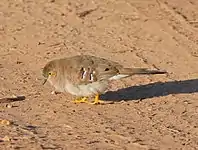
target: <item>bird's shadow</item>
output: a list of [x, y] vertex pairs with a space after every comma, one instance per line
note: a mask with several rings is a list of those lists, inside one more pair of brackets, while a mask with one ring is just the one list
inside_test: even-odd
[[120, 101], [125, 100], [123, 101], [140, 100], [156, 97], [165, 96], [172, 94], [176, 94], [185, 93], [187, 94], [194, 93], [198, 92], [198, 79], [193, 79], [189, 80], [177, 81], [163, 82], [159, 82], [143, 85], [129, 87], [115, 91], [110, 91], [100, 96], [102, 97], [99, 97], [103, 100], [110, 101]]

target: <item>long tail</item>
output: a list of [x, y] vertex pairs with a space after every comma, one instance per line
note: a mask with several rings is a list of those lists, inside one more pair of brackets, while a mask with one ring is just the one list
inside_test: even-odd
[[151, 70], [144, 68], [121, 68], [120, 70], [119, 68], [119, 73], [116, 75], [115, 75], [108, 79], [111, 80], [117, 80], [119, 79], [128, 77], [134, 75], [144, 75], [159, 74], [164, 74], [168, 73], [165, 71], [155, 70]]
[[150, 70], [146, 68], [124, 68], [120, 70], [120, 74], [133, 75], [137, 75], [135, 74], [139, 75], [144, 74], [142, 75], [148, 74], [146, 75], [153, 74], [166, 74], [167, 72], [166, 71], [154, 70]]

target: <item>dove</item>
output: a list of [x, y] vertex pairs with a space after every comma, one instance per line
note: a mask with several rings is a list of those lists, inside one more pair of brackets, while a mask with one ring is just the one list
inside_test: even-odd
[[[105, 103], [101, 100], [98, 97], [108, 91], [109, 83], [113, 80], [117, 80], [133, 76], [134, 75], [141, 75], [162, 74], [166, 74], [166, 71], [154, 70], [150, 70], [146, 68], [133, 68], [135, 67], [127, 68], [120, 64], [120, 63], [103, 58], [90, 55], [77, 55], [75, 56], [67, 57], [63, 58], [55, 59], [48, 62], [44, 67], [42, 72], [44, 79], [43, 86], [47, 81], [54, 87], [56, 92], [69, 93], [77, 97], [73, 102], [77, 103], [81, 103], [98, 104]], [[90, 97], [95, 97], [93, 102], [89, 102], [88, 99]]]

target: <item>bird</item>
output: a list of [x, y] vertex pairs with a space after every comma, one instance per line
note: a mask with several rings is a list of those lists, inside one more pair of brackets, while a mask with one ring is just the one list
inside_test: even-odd
[[[43, 86], [47, 81], [55, 88], [55, 92], [60, 93], [69, 93], [77, 97], [77, 98], [72, 101], [75, 103], [101, 104], [105, 102], [99, 99], [100, 95], [105, 93], [108, 90], [109, 84], [112, 80], [117, 80], [133, 76], [134, 75], [141, 75], [162, 74], [166, 74], [166, 71], [161, 71], [158, 69], [152, 70], [145, 68], [137, 68], [133, 67], [129, 68], [125, 67], [119, 63], [105, 58], [91, 55], [76, 55], [74, 56], [66, 57], [54, 59], [46, 63], [42, 70], [42, 74], [44, 78]], [[95, 95], [94, 101], [91, 102], [87, 99], [90, 97], [94, 97]]]

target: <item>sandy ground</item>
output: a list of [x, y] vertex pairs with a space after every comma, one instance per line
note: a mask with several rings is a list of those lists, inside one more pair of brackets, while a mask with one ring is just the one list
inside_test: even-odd
[[[0, 118], [13, 122], [12, 125], [0, 125], [0, 150], [7, 150], [17, 149], [28, 150], [52, 149], [61, 150], [168, 150], [172, 149], [193, 150], [198, 149], [198, 41], [198, 0], [99, 0], [68, 0], [0, 0], [0, 7], [0, 89], [1, 98], [17, 95], [25, 96], [25, 100], [9, 103], [1, 103]], [[66, 56], [71, 56], [82, 53], [95, 55], [117, 61], [128, 67], [140, 67], [157, 68], [168, 71], [169, 75], [136, 76], [111, 83], [111, 90], [105, 94], [100, 96], [102, 100], [115, 101], [115, 104], [100, 105], [74, 104], [70, 101], [74, 98], [69, 94], [51, 95], [53, 88], [48, 84], [43, 86], [41, 80], [41, 69], [49, 60]]]

